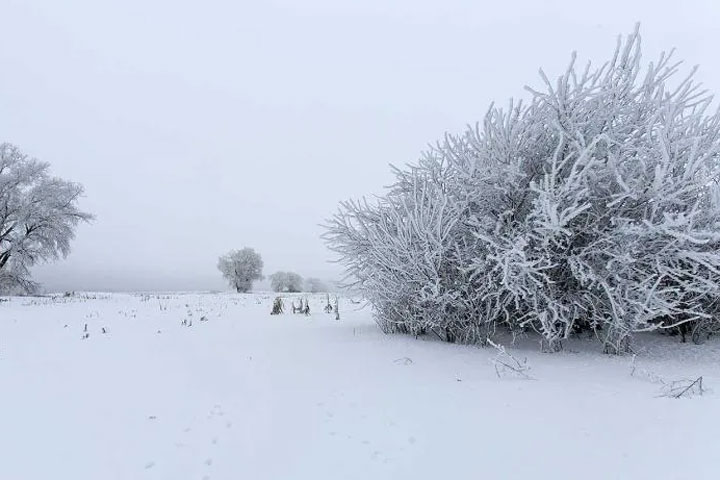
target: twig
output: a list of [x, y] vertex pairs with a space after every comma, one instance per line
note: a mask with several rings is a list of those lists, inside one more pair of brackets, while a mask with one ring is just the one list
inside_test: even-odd
[[491, 360], [495, 368], [498, 378], [502, 378], [502, 374], [506, 373], [509, 371], [520, 377], [530, 380], [534, 380], [536, 379], [529, 374], [530, 367], [527, 362], [527, 357], [522, 362], [505, 350], [504, 346], [497, 344], [488, 338], [486, 342], [498, 351], [497, 357]]
[[680, 398], [684, 396], [691, 397], [695, 394], [701, 395], [705, 392], [702, 385], [703, 379], [702, 375], [693, 381], [689, 380], [682, 380], [674, 382], [670, 385], [667, 392], [663, 396], [675, 398]]

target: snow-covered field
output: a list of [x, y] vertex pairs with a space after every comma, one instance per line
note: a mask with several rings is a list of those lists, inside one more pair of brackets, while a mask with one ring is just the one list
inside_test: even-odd
[[[635, 375], [631, 377], [631, 358], [603, 356], [596, 343], [575, 342], [558, 354], [542, 354], [533, 340], [507, 350], [528, 361], [534, 381], [495, 374], [493, 349], [444, 344], [427, 339], [383, 335], [373, 324], [369, 310], [341, 298], [339, 321], [321, 311], [325, 296], [310, 296], [312, 315], [269, 315], [273, 295], [198, 294], [149, 296], [116, 294], [85, 294], [67, 298], [11, 298], [0, 303], [0, 480], [223, 479], [315, 479], [643, 478], [720, 479], [720, 459], [717, 455], [720, 413], [720, 380], [720, 343], [712, 340], [704, 346], [677, 345], [678, 338], [650, 335], [640, 343]], [[708, 391], [692, 398], [661, 398], [662, 382], [702, 375]], [[192, 326], [180, 325], [192, 318]]]

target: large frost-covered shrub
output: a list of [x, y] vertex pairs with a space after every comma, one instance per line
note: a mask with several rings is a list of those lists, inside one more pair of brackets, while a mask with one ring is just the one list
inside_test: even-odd
[[362, 290], [375, 309], [377, 321], [384, 330], [418, 334], [432, 331], [448, 341], [481, 342], [499, 329], [540, 332], [548, 348], [555, 349], [574, 331], [593, 330], [609, 352], [625, 351], [632, 333], [655, 328], [693, 327], [696, 331], [712, 327], [717, 321], [720, 275], [720, 115], [710, 111], [712, 97], [693, 82], [693, 74], [678, 79], [678, 65], [669, 54], [642, 68], [638, 32], [619, 43], [612, 59], [599, 68], [576, 68], [574, 57], [566, 73], [551, 83], [541, 71], [543, 91], [530, 90], [532, 97], [528, 103], [511, 103], [507, 110], [491, 107], [482, 123], [458, 136], [447, 136], [411, 167], [395, 170], [397, 181], [384, 196], [373, 201], [346, 201], [329, 223], [325, 238], [347, 268], [350, 282]]

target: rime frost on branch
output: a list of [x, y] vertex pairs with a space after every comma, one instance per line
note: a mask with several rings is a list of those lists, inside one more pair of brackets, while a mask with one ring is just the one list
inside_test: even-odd
[[385, 195], [373, 201], [346, 201], [328, 224], [325, 239], [347, 268], [348, 280], [368, 297], [383, 330], [411, 333], [433, 333], [448, 341], [483, 342], [500, 327], [514, 332], [534, 330], [553, 348], [575, 331], [593, 330], [609, 353], [627, 350], [633, 332], [670, 327], [712, 328], [717, 322], [720, 275], [720, 153], [720, 115], [709, 111], [712, 97], [693, 80], [694, 68], [687, 76], [678, 77], [680, 64], [668, 53], [643, 68], [640, 62], [640, 38], [637, 31], [619, 42], [612, 58], [600, 67], [577, 67], [574, 55], [567, 71], [553, 82], [541, 71], [544, 89], [532, 89], [529, 103], [511, 102], [507, 109], [492, 107], [482, 122], [459, 136], [449, 135], [424, 154], [417, 164], [395, 171], [396, 180]]

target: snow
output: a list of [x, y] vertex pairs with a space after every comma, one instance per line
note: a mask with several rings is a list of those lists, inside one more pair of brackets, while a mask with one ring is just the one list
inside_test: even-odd
[[[720, 423], [720, 401], [713, 388], [720, 384], [720, 342], [711, 339], [706, 345], [678, 344], [677, 336], [641, 335], [636, 367], [669, 380], [702, 376], [709, 390], [699, 397], [675, 399], [658, 397], [659, 385], [646, 376], [631, 376], [631, 356], [603, 356], [597, 342], [574, 340], [560, 353], [542, 354], [532, 338], [506, 349], [513, 355], [526, 358], [535, 381], [496, 375], [493, 349], [447, 344], [425, 338], [382, 334], [372, 321], [370, 310], [341, 297], [339, 321], [322, 312], [325, 295], [310, 295], [311, 315], [270, 315], [272, 294], [174, 294], [155, 296], [123, 294], [80, 294], [66, 298], [11, 298], [0, 305], [0, 480], [237, 479], [614, 478], [717, 478], [720, 466], [715, 450]], [[184, 319], [192, 319], [192, 326], [181, 326]], [[82, 339], [86, 323], [90, 337]]]

